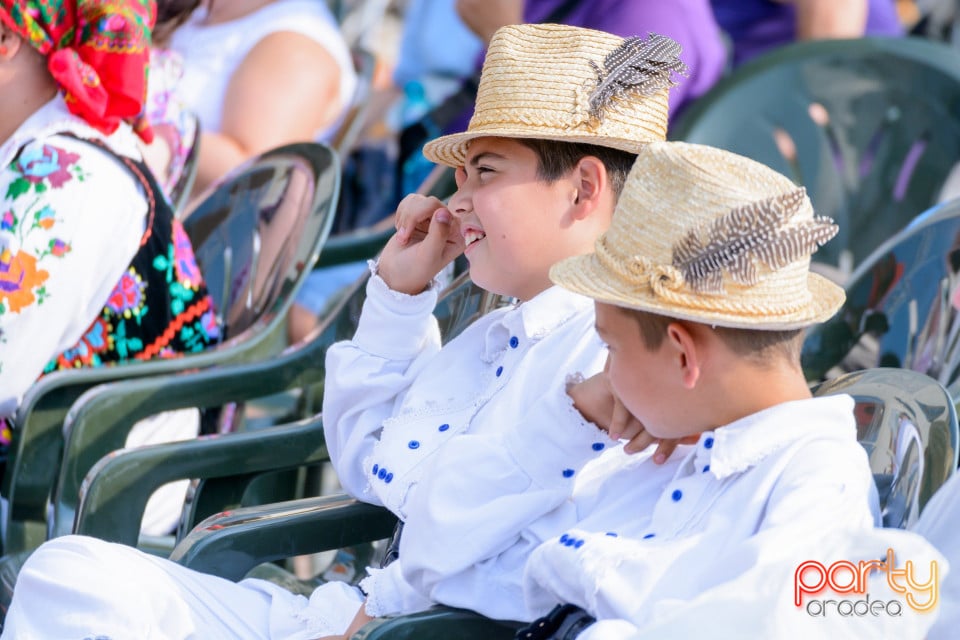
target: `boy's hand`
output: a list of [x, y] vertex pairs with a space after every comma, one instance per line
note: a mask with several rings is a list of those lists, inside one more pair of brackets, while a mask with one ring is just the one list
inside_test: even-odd
[[458, 222], [439, 199], [415, 194], [405, 196], [398, 207], [396, 218], [397, 233], [388, 241], [380, 256], [378, 273], [391, 289], [414, 296], [424, 291], [434, 277], [450, 262], [463, 252], [464, 246]]
[[654, 454], [654, 462], [663, 465], [679, 444], [696, 443], [697, 436], [679, 439], [660, 439], [648, 433], [642, 423], [627, 410], [610, 386], [606, 370], [570, 387], [568, 393], [574, 401], [574, 405], [584, 418], [607, 431], [611, 439], [628, 441], [624, 446], [624, 451], [630, 454], [637, 453], [656, 443], [657, 449]]

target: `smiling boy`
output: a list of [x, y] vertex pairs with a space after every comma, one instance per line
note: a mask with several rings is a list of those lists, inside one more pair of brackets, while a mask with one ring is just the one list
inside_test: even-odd
[[[549, 267], [560, 258], [586, 253], [609, 223], [618, 193], [639, 150], [665, 137], [669, 88], [684, 70], [675, 41], [657, 35], [626, 40], [606, 33], [558, 25], [521, 25], [501, 28], [490, 44], [478, 92], [476, 111], [467, 131], [427, 143], [426, 157], [456, 168], [458, 190], [445, 207], [439, 200], [410, 195], [398, 209], [398, 230], [375, 263], [355, 337], [329, 349], [323, 413], [326, 442], [343, 486], [356, 497], [388, 507], [405, 522], [398, 559], [364, 579], [361, 592], [339, 582], [321, 586], [307, 599], [260, 580], [230, 583], [130, 549], [82, 537], [65, 537], [42, 545], [20, 572], [4, 635], [149, 637], [148, 629], [174, 629], [167, 636], [309, 638], [352, 631], [370, 617], [418, 611], [437, 603], [469, 608], [495, 618], [528, 620], [545, 611], [525, 606], [520, 585], [527, 552], [577, 518], [568, 499], [581, 468], [616, 443], [600, 427], [631, 437], [633, 432], [614, 425], [614, 403], [596, 408], [596, 425], [585, 420], [565, 391], [568, 375], [594, 373], [602, 368], [606, 353], [595, 334], [592, 301], [550, 285]], [[483, 317], [442, 348], [433, 311], [438, 294], [433, 277], [466, 248], [473, 280], [485, 289], [520, 301]], [[642, 432], [634, 447], [650, 442]]]

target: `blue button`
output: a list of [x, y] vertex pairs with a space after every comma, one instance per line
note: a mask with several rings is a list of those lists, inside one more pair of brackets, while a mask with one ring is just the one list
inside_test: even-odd
[[377, 464], [374, 464], [372, 470], [372, 474], [376, 475], [378, 473], [379, 467]]
[[503, 371], [503, 367], [501, 366], [499, 366], [496, 371], [495, 374], [497, 377], [500, 377]]
[[702, 472], [705, 473], [709, 471], [710, 470], [710, 466], [709, 464], [704, 466]]
[[605, 446], [602, 442], [597, 442], [592, 444], [592, 449], [595, 451], [599, 451], [604, 450]]
[[572, 469], [564, 469], [562, 473], [563, 477], [568, 478], [572, 477], [574, 475], [575, 471]]
[[510, 347], [516, 349], [519, 345], [519, 339], [515, 336], [514, 336], [510, 338], [509, 343]]
[[585, 541], [581, 539], [579, 540], [577, 540], [574, 545], [575, 548], [579, 548], [582, 547]]
[[714, 443], [714, 441], [713, 437], [707, 437], [704, 441], [704, 447], [707, 449], [711, 449]]
[[385, 483], [389, 483], [392, 481], [393, 477], [393, 473], [387, 473], [385, 479], [384, 477], [384, 481]]
[[564, 533], [566, 534], [561, 535], [559, 539], [559, 540], [561, 543], [565, 543], [569, 538], [568, 534]]
[[651, 533], [650, 533], [643, 536], [643, 539], [650, 539], [655, 537], [655, 534]]
[[378, 478], [382, 480], [386, 477], [387, 473], [386, 469], [384, 468], [380, 468], [378, 475], [377, 473]]
[[678, 489], [675, 489], [671, 495], [672, 500], [675, 501], [680, 501], [682, 498], [682, 491]]
[[420, 444], [418, 440], [412, 440], [408, 443], [408, 447], [411, 449], [415, 449], [419, 448]]
[[450, 427], [450, 425], [448, 424], [443, 424], [439, 426], [438, 430], [441, 432], [447, 431]]
[[572, 546], [576, 543], [576, 539], [571, 537], [567, 539], [564, 543], [565, 546]]

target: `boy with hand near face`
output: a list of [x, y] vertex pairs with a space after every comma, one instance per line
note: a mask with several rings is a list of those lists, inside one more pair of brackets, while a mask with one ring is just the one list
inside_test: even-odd
[[[588, 252], [609, 223], [617, 197], [638, 150], [665, 137], [669, 88], [685, 69], [675, 42], [659, 35], [625, 40], [606, 33], [559, 25], [521, 25], [501, 28], [490, 44], [478, 93], [476, 111], [468, 131], [429, 142], [423, 151], [429, 159], [457, 168], [457, 191], [446, 207], [436, 199], [409, 196], [398, 209], [398, 230], [375, 263], [355, 337], [329, 349], [323, 414], [326, 442], [343, 486], [356, 497], [388, 507], [405, 522], [398, 559], [367, 577], [359, 590], [339, 582], [320, 586], [308, 599], [261, 580], [224, 581], [127, 548], [73, 535], [43, 544], [20, 573], [3, 637], [148, 636], [128, 630], [176, 627], [170, 637], [187, 628], [198, 637], [307, 638], [352, 632], [371, 617], [419, 611], [437, 603], [473, 609], [494, 618], [530, 620], [546, 611], [525, 607], [520, 586], [527, 553], [578, 518], [568, 496], [582, 467], [618, 443], [604, 432], [616, 419], [614, 401], [596, 409], [596, 424], [583, 419], [565, 390], [569, 374], [599, 372], [607, 355], [593, 331], [593, 301], [550, 285], [549, 267], [559, 259]], [[487, 314], [442, 348], [433, 310], [438, 296], [433, 276], [463, 251], [476, 284], [520, 302]], [[665, 458], [672, 446], [663, 443], [659, 456]], [[632, 446], [648, 444], [642, 432]], [[630, 427], [611, 430], [630, 437]]]
[[[803, 328], [831, 317], [845, 300], [842, 289], [809, 270], [810, 255], [837, 232], [832, 220], [815, 216], [804, 190], [764, 165], [725, 151], [697, 144], [651, 143], [639, 156], [618, 203], [610, 229], [599, 238], [593, 254], [565, 259], [549, 272], [555, 284], [596, 300], [596, 330], [609, 349], [608, 368], [598, 376], [609, 384], [579, 385], [570, 391], [579, 404], [619, 401], [653, 439], [699, 438], [658, 493], [648, 480], [659, 472], [646, 461], [577, 488], [582, 497], [606, 491], [605, 508], [587, 515], [572, 529], [534, 550], [527, 565], [525, 590], [530, 608], [543, 608], [549, 601], [569, 604], [517, 634], [519, 638], [586, 638], [691, 637], [794, 637], [809, 624], [813, 634], [829, 629], [876, 635], [878, 629], [917, 632], [933, 618], [905, 613], [903, 620], [813, 619], [793, 603], [795, 570], [806, 560], [884, 559], [888, 547], [920, 567], [937, 555], [917, 537], [902, 531], [874, 531], [871, 504], [873, 480], [865, 451], [858, 442], [850, 395], [813, 397], [799, 365]], [[873, 597], [883, 594], [883, 577], [869, 577]], [[634, 500], [630, 509], [616, 508], [616, 500]]]

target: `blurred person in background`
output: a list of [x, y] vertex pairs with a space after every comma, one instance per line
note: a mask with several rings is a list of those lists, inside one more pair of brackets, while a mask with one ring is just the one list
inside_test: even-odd
[[729, 38], [732, 49], [732, 64], [737, 66], [771, 49], [799, 40], [838, 38], [855, 38], [865, 36], [901, 36], [903, 31], [894, 0], [711, 0], [716, 19]]
[[[551, 21], [609, 32], [623, 37], [638, 36], [644, 37], [651, 32], [668, 36], [681, 44], [683, 60], [689, 68], [689, 77], [672, 92], [669, 105], [671, 118], [675, 118], [689, 102], [704, 94], [719, 79], [725, 67], [727, 55], [721, 32], [715, 20], [708, 0], [592, 0], [456, 0], [457, 10], [466, 25], [486, 43], [501, 25], [545, 22], [547, 17], [562, 11], [561, 19]], [[465, 128], [472, 110], [450, 128], [457, 131]]]
[[183, 57], [184, 73], [177, 90], [185, 105], [198, 116], [201, 129], [200, 154], [194, 193], [198, 193], [244, 161], [262, 152], [290, 142], [328, 139], [353, 98], [356, 78], [350, 52], [326, 3], [320, 0], [206, 0], [191, 19], [174, 32], [170, 46]]
[[148, 79], [147, 100], [143, 114], [154, 132], [154, 140], [149, 144], [142, 143], [141, 148], [145, 161], [169, 198], [186, 178], [185, 174], [187, 161], [199, 133], [195, 117], [186, 109], [177, 93], [177, 88], [183, 75], [183, 62], [181, 56], [168, 47], [174, 31], [188, 20], [191, 15], [200, 5], [200, 0], [157, 0], [157, 22], [153, 34]]

